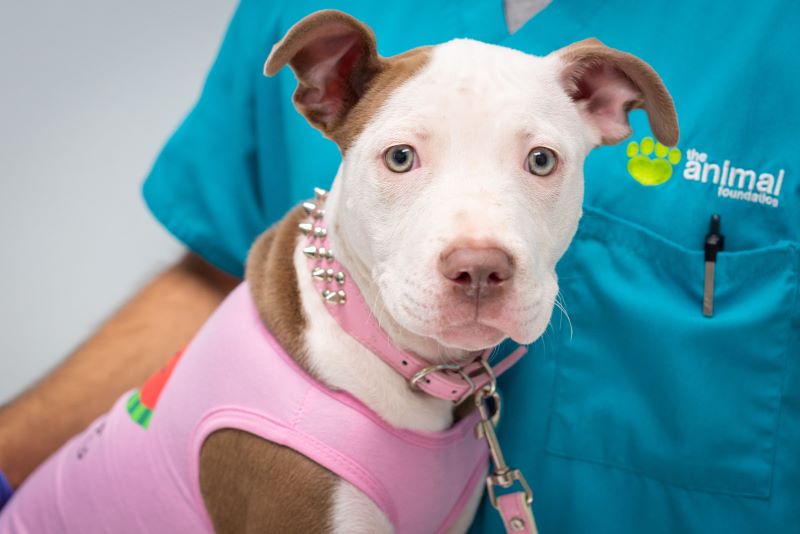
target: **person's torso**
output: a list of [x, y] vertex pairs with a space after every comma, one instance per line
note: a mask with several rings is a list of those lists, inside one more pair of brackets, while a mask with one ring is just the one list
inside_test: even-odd
[[[800, 465], [795, 445], [800, 437], [800, 313], [798, 309], [798, 249], [800, 245], [800, 169], [796, 155], [800, 70], [795, 68], [800, 8], [791, 2], [677, 3], [556, 0], [512, 36], [506, 33], [501, 1], [384, 3], [350, 1], [336, 5], [373, 27], [381, 54], [390, 55], [418, 46], [466, 36], [542, 55], [583, 38], [596, 37], [608, 45], [637, 55], [655, 67], [675, 100], [682, 135], [675, 151], [652, 145], [644, 111], [631, 113], [632, 137], [618, 145], [597, 148], [585, 162], [585, 214], [574, 242], [558, 266], [562, 300], [570, 319], [555, 311], [551, 328], [518, 366], [502, 380], [506, 408], [500, 434], [510, 462], [521, 467], [536, 490], [535, 511], [543, 532], [654, 532], [707, 530], [724, 532], [785, 531], [800, 522]], [[262, 180], [264, 224], [280, 216], [286, 207], [304, 198], [311, 185], [327, 186], [340, 160], [336, 147], [313, 130], [292, 107], [293, 75], [283, 71], [276, 80], [259, 81], [264, 113], [255, 117], [263, 134]], [[713, 317], [702, 315], [705, 280], [703, 245], [712, 214], [720, 214], [726, 247], [716, 261]], [[314, 1], [281, 9], [269, 22], [275, 39], [304, 15], [325, 6]], [[492, 533], [502, 528], [485, 502], [473, 530]], [[275, 122], [275, 101], [282, 109]]]

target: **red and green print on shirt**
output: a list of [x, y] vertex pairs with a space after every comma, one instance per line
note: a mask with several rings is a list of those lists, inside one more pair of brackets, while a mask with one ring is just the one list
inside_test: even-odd
[[134, 422], [147, 429], [151, 421], [152, 415], [159, 398], [177, 363], [185, 351], [185, 348], [178, 351], [169, 361], [164, 367], [149, 377], [141, 387], [133, 392], [129, 398], [127, 404], [127, 410]]

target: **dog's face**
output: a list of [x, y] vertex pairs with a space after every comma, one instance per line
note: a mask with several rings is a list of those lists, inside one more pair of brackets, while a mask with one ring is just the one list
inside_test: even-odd
[[608, 48], [596, 41], [585, 41], [542, 58], [513, 50], [468, 40], [457, 40], [387, 59], [378, 57], [370, 30], [345, 14], [328, 11], [306, 17], [274, 48], [266, 67], [270, 75], [288, 61], [300, 82], [294, 101], [310, 121], [339, 144], [345, 157], [328, 202], [337, 256], [349, 266], [377, 317], [412, 336], [433, 341], [442, 347], [471, 351], [493, 346], [508, 337], [525, 344], [540, 336], [548, 323], [558, 289], [555, 266], [575, 233], [581, 213], [584, 157], [598, 144], [618, 142], [630, 133], [626, 115], [633, 106], [646, 108], [655, 135], [668, 146], [677, 143], [677, 125], [671, 99], [655, 73], [637, 58]]
[[344, 163], [341, 188], [348, 216], [337, 219], [340, 227], [350, 239], [378, 285], [383, 303], [396, 322], [418, 335], [436, 338], [441, 344], [472, 350], [494, 345], [506, 337], [529, 343], [541, 334], [549, 319], [557, 289], [555, 265], [575, 232], [581, 209], [583, 159], [592, 144], [577, 110], [563, 90], [558, 92], [558, 73], [553, 62], [505, 48], [460, 39], [432, 48], [426, 65], [391, 94], [349, 148]]

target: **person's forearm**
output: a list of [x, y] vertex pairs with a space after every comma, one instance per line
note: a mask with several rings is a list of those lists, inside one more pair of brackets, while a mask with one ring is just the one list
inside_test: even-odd
[[117, 312], [61, 365], [29, 390], [0, 410], [0, 470], [4, 472], [12, 486], [17, 487], [45, 458], [111, 406], [114, 400], [127, 389], [141, 384], [150, 374], [164, 365], [172, 354], [188, 342], [206, 319], [238, 281], [207, 264], [197, 256], [189, 255], [176, 265], [158, 276]]

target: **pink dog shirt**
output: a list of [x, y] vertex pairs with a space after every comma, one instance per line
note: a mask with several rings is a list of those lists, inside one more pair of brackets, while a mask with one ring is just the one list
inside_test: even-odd
[[487, 471], [486, 444], [475, 437], [476, 416], [468, 417], [443, 433], [426, 433], [395, 429], [351, 395], [324, 387], [299, 368], [264, 327], [251, 298], [248, 283], [243, 283], [228, 297], [178, 359], [141, 388], [122, 397], [109, 412], [68, 443], [33, 474], [0, 514], [0, 533], [172, 533], [213, 531], [198, 487], [199, 452], [204, 441], [213, 431], [224, 428], [240, 429], [294, 449], [353, 484], [373, 500], [399, 533], [428, 533], [445, 531], [457, 518]]

